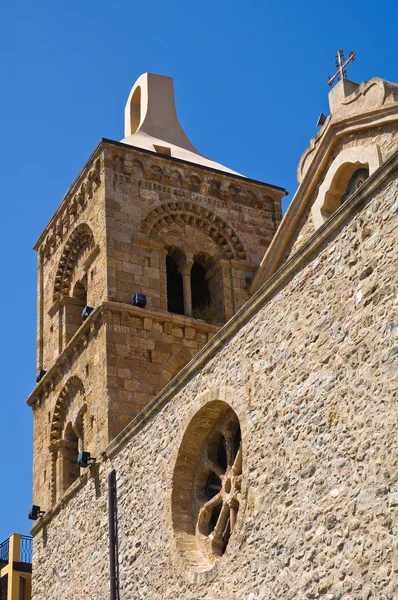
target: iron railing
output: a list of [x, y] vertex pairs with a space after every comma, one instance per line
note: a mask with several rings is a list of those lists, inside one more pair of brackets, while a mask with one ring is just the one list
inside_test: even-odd
[[4, 562], [8, 563], [9, 557], [9, 539], [6, 540], [0, 544], [0, 562]]
[[[20, 540], [20, 562], [31, 564], [32, 563], [32, 559], [33, 541], [31, 536], [21, 535]], [[10, 540], [9, 538], [0, 544], [0, 562], [6, 563], [10, 562], [9, 561]]]
[[32, 557], [33, 541], [31, 536], [29, 536], [21, 535], [20, 550], [20, 562], [28, 563], [32, 564]]

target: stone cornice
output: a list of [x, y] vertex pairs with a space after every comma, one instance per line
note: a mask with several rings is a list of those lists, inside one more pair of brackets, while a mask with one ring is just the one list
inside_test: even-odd
[[114, 141], [106, 138], [102, 138], [102, 143], [134, 151], [143, 154], [164, 159], [172, 163], [176, 163], [187, 166], [189, 168], [194, 168], [199, 170], [217, 174], [223, 177], [235, 179], [244, 183], [249, 183], [269, 188], [274, 191], [280, 192], [280, 198], [288, 194], [285, 188], [272, 184], [246, 177], [245, 176], [216, 169], [174, 157], [134, 146], [120, 142]]
[[[325, 126], [325, 130], [317, 134], [322, 137], [320, 144], [316, 151], [314, 147], [315, 156], [304, 175], [302, 181], [285, 214], [255, 276], [251, 289], [252, 293], [256, 292], [265, 280], [273, 274], [277, 269], [284, 252], [294, 233], [295, 229], [308, 205], [313, 191], [318, 183], [319, 176], [329, 159], [336, 145], [343, 136], [370, 128], [398, 121], [398, 108], [395, 104], [376, 111], [370, 111], [363, 114], [335, 121], [331, 119]], [[315, 136], [313, 140], [319, 139]]]
[[143, 309], [125, 303], [110, 301], [106, 301], [96, 308], [83, 323], [64, 349], [29, 396], [26, 403], [34, 409], [43, 397], [47, 397], [52, 391], [59, 380], [63, 378], [65, 364], [69, 365], [73, 356], [78, 356], [96, 335], [103, 324], [110, 323], [112, 319], [111, 314], [125, 314], [142, 319], [151, 319], [157, 322], [169, 322], [180, 327], [191, 327], [201, 332], [210, 333], [217, 333], [222, 325], [212, 324], [187, 316], [169, 313], [168, 311]]
[[147, 406], [114, 439], [103, 453], [104, 457], [112, 458], [124, 444], [170, 400], [175, 396], [204, 365], [210, 359], [250, 320], [279, 289], [289, 277], [300, 269], [317, 249], [342, 225], [346, 222], [356, 209], [364, 203], [369, 195], [377, 189], [398, 167], [398, 151], [376, 171], [372, 177], [336, 211], [288, 261], [271, 277], [263, 285], [251, 298], [219, 331], [195, 356]]
[[145, 156], [151, 156], [171, 164], [176, 163], [184, 165], [188, 168], [213, 173], [223, 179], [233, 179], [248, 187], [252, 184], [269, 189], [279, 200], [288, 193], [285, 188], [242, 176], [217, 170], [155, 152], [108, 139], [102, 138], [88, 159], [83, 168], [64, 196], [58, 208], [51, 218], [34, 246], [35, 251], [40, 249], [44, 242], [49, 251], [54, 248], [56, 238], [63, 234], [65, 229], [69, 229], [64, 217], [71, 211], [70, 205], [75, 200], [77, 210], [83, 211], [87, 200], [85, 191], [88, 183], [88, 195], [90, 198], [92, 181], [97, 187], [100, 182], [98, 169], [92, 170], [105, 148], [113, 149], [118, 148]]

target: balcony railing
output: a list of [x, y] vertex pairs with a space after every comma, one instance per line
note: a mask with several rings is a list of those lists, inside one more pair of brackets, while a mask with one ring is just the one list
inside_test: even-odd
[[[31, 564], [32, 562], [32, 537], [30, 536], [20, 535], [19, 558], [19, 562]], [[10, 559], [10, 538], [9, 538], [0, 544], [0, 563], [8, 563]], [[17, 554], [14, 554], [14, 561], [17, 557]], [[14, 547], [14, 553], [15, 551], [15, 545]]]
[[3, 562], [8, 563], [9, 557], [9, 539], [6, 540], [0, 544], [0, 562]]
[[31, 536], [27, 536], [21, 535], [20, 550], [20, 562], [29, 563], [31, 564], [32, 562], [33, 540]]

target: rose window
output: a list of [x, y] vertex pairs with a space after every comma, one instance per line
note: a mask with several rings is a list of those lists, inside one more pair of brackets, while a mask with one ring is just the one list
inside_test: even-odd
[[240, 425], [235, 412], [224, 402], [218, 401], [210, 403], [198, 412], [188, 427], [181, 445], [174, 472], [172, 496], [172, 509], [177, 545], [195, 570], [207, 570], [223, 555], [237, 524], [242, 503], [242, 446]]

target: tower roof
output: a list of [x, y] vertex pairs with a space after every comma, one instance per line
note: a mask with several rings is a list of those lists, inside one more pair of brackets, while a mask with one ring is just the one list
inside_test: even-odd
[[149, 73], [143, 74], [137, 79], [129, 95], [125, 109], [125, 137], [121, 142], [137, 147], [184, 160], [193, 163], [229, 173], [238, 174], [234, 171], [204, 156], [194, 147], [178, 121], [175, 104], [173, 78], [166, 76]]

